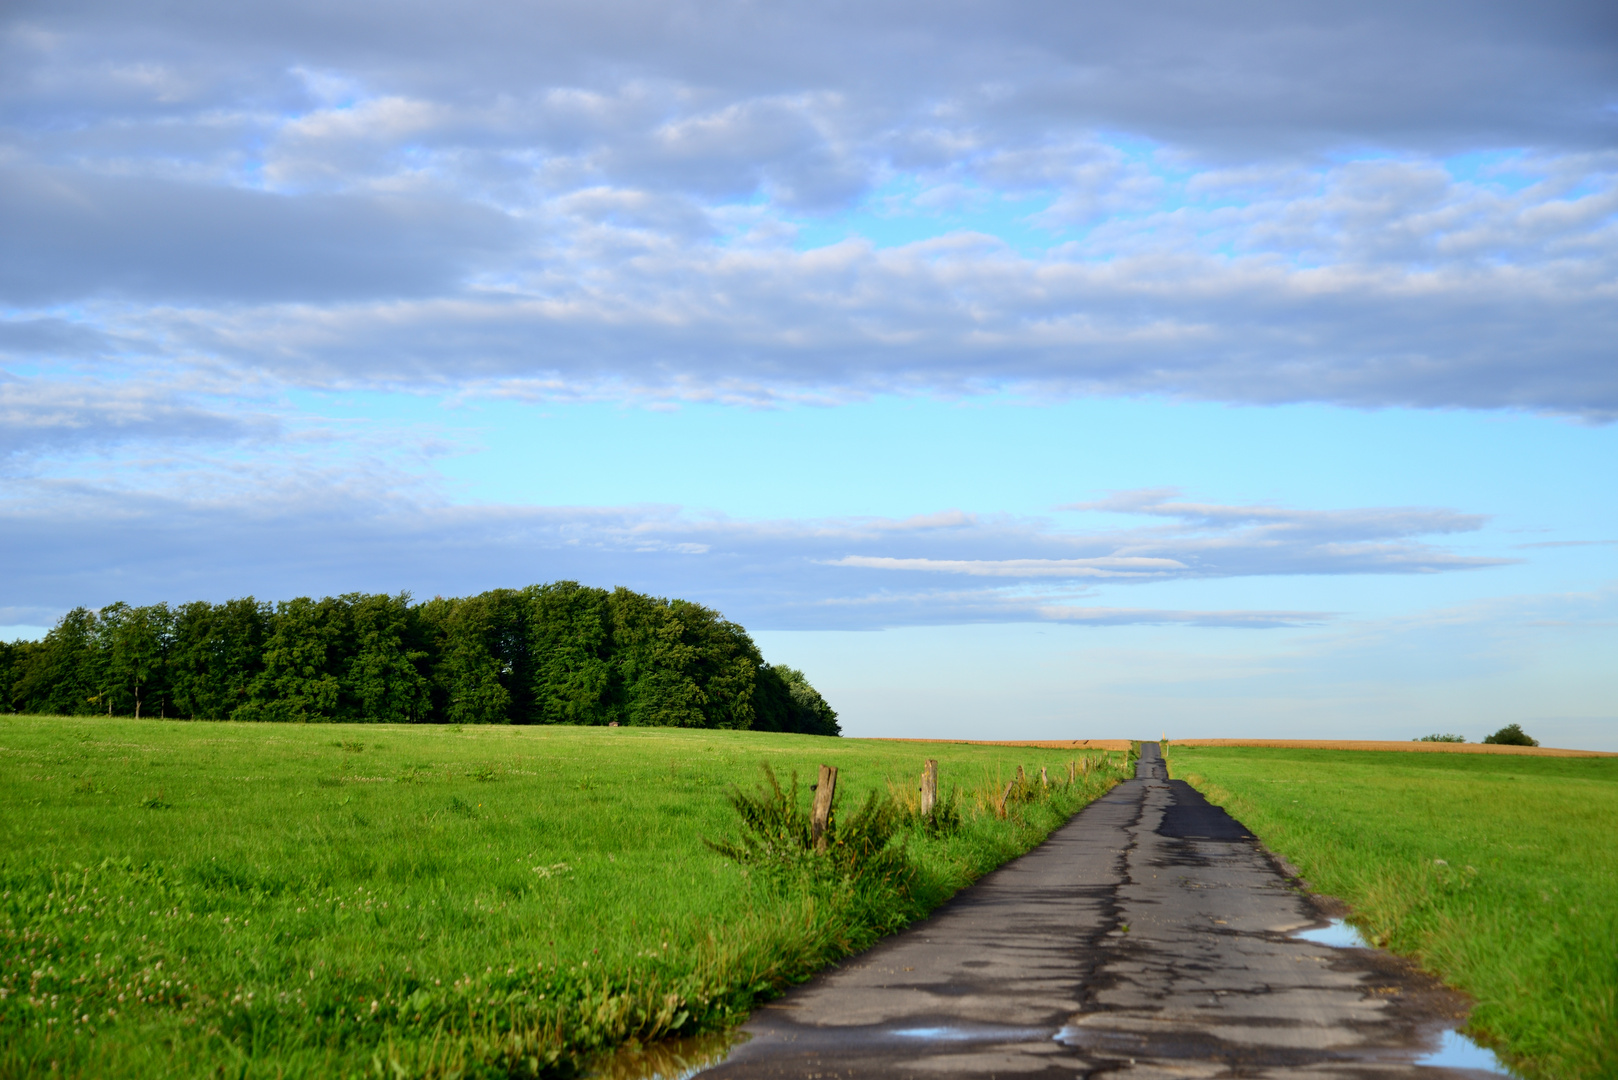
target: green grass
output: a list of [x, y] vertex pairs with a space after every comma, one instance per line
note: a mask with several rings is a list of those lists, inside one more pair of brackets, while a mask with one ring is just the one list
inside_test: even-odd
[[1618, 1077], [1618, 759], [1232, 748], [1170, 747], [1171, 774], [1190, 781], [1298, 867], [1314, 889], [1352, 904], [1354, 921], [1372, 941], [1408, 956], [1477, 1000], [1468, 1029], [1528, 1077]]
[[[601, 1048], [735, 1024], [757, 1000], [874, 941], [994, 866], [1024, 851], [1115, 780], [1115, 771], [1014, 804], [1007, 821], [986, 808], [1018, 765], [1065, 780], [1068, 754], [1030, 749], [901, 744], [755, 733], [593, 728], [254, 725], [0, 716], [0, 1075], [319, 1077], [567, 1073]], [[840, 767], [839, 804], [848, 814], [873, 789], [910, 799], [927, 756], [939, 759], [944, 789], [959, 787], [964, 824], [944, 836], [911, 824], [903, 837], [914, 872], [911, 895], [824, 880], [798, 888], [720, 857], [701, 841], [738, 836], [728, 786], [756, 787], [763, 761], [809, 785], [820, 762]]]

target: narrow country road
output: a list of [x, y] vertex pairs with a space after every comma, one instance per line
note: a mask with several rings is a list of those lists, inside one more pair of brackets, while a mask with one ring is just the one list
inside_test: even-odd
[[743, 1029], [751, 1038], [703, 1074], [705, 1080], [1057, 1076], [1184, 1077], [1438, 1078], [1491, 1075], [1415, 1065], [1459, 1019], [1465, 1002], [1395, 959], [1369, 950], [1332, 948], [1288, 936], [1323, 920], [1311, 902], [1244, 828], [1182, 781], [1168, 781], [1156, 744], [1144, 744], [1136, 776], [1087, 808], [1035, 850], [965, 890], [928, 920], [760, 1009]]

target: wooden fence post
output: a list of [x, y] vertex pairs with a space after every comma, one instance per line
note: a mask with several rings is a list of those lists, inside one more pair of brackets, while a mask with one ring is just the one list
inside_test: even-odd
[[828, 843], [827, 833], [829, 825], [838, 772], [835, 767], [820, 765], [811, 816], [811, 837], [815, 850], [822, 853], [827, 849]]
[[1007, 815], [1007, 807], [1008, 801], [1016, 785], [1017, 781], [1013, 780], [1008, 782], [1000, 797], [996, 808], [997, 812], [997, 817], [1004, 819]]
[[920, 800], [921, 814], [922, 818], [930, 818], [934, 810], [937, 798], [938, 764], [935, 759], [929, 759], [925, 762], [922, 775]]
[[1043, 788], [1049, 789], [1050, 784], [1047, 772], [1047, 767], [1042, 765], [1040, 771], [1041, 783]]

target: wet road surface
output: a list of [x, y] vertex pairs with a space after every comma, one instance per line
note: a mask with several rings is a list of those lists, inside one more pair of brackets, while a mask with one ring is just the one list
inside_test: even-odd
[[1156, 744], [1144, 744], [1136, 776], [1087, 808], [1035, 850], [963, 891], [933, 917], [760, 1009], [743, 1029], [751, 1039], [733, 1049], [726, 1061], [701, 1072], [704, 1080], [1077, 1076], [1158, 1077], [1458, 1078], [1492, 1075], [1416, 1064], [1464, 1014], [1465, 1001], [1391, 956], [1370, 950], [1333, 948], [1288, 936], [1293, 931], [1323, 924], [1323, 913], [1241, 825], [1181, 781], [1168, 781]]

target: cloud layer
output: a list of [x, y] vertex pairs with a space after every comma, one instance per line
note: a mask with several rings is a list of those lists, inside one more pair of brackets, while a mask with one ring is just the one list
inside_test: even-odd
[[[1108, 502], [1131, 518], [1117, 528], [1079, 531], [1045, 520], [951, 512], [906, 519], [739, 520], [663, 507], [579, 508], [454, 507], [376, 498], [357, 483], [315, 496], [307, 489], [266, 490], [246, 509], [229, 500], [176, 499], [61, 482], [41, 483], [4, 508], [9, 524], [0, 554], [15, 569], [7, 594], [12, 607], [50, 614], [65, 595], [94, 606], [120, 598], [141, 602], [251, 592], [273, 599], [301, 590], [463, 592], [565, 578], [612, 583], [704, 600], [752, 627], [814, 629], [976, 622], [1060, 621], [1104, 625], [1159, 623], [1262, 628], [1317, 623], [1332, 616], [1320, 611], [1166, 610], [1099, 597], [1094, 587], [1287, 575], [1433, 574], [1506, 565], [1514, 559], [1460, 555], [1425, 538], [1477, 530], [1483, 519], [1440, 509], [1371, 509], [1325, 512], [1177, 503], [1165, 492], [1127, 493]], [[1142, 515], [1166, 517], [1167, 523], [1139, 523]]]
[[100, 362], [114, 341], [127, 379], [148, 383], [187, 367], [229, 368], [288, 386], [430, 387], [518, 397], [834, 401], [880, 392], [963, 393], [1009, 387], [1038, 395], [1152, 394], [1238, 402], [1531, 409], [1605, 420], [1618, 414], [1618, 225], [1617, 25], [1609, 4], [1433, 4], [1057, 7], [1046, 4], [671, 4], [277, 5], [273, 17], [210, 4], [12, 4], [0, 24], [0, 347], [48, 378]]

